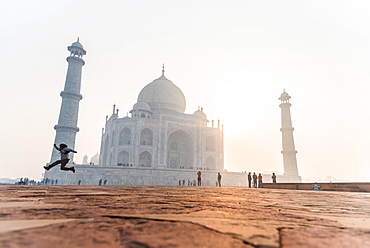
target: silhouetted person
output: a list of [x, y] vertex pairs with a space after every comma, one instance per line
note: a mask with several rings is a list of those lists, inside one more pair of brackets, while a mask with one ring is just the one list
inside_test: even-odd
[[252, 178], [251, 172], [249, 172], [248, 175], [248, 182], [249, 188], [251, 188]]
[[198, 186], [201, 186], [201, 174], [202, 174], [199, 170], [197, 173]]
[[276, 177], [275, 173], [272, 173], [272, 177], [270, 178], [272, 178], [272, 182], [275, 183], [277, 183], [276, 178]]
[[78, 152], [70, 148], [68, 148], [66, 144], [60, 144], [59, 147], [54, 144], [55, 150], [56, 148], [59, 152], [60, 150], [61, 158], [61, 159], [56, 161], [51, 164], [47, 166], [44, 166], [44, 169], [48, 170], [57, 165], [57, 164], [61, 164], [61, 165], [60, 169], [63, 170], [69, 171], [69, 170], [75, 173], [75, 168], [73, 167], [66, 167], [66, 166], [70, 159], [69, 158], [69, 153], [71, 152], [76, 153]]
[[258, 178], [258, 187], [261, 188], [263, 187], [262, 177], [261, 173], [259, 173]]
[[252, 178], [253, 178], [253, 187], [256, 188], [257, 188], [257, 176], [254, 171]]
[[218, 181], [218, 186], [221, 187], [221, 179], [222, 177], [220, 173], [218, 173], [218, 179], [217, 177]]

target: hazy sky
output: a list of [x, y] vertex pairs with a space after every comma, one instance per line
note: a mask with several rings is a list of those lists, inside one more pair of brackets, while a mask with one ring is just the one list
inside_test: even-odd
[[84, 155], [91, 157], [100, 150], [100, 138], [106, 115], [111, 114], [113, 102], [119, 107], [121, 117], [131, 110], [141, 89], [161, 75], [162, 63], [166, 63], [166, 77], [181, 88], [187, 100], [186, 113], [192, 114], [201, 105], [210, 121], [220, 119], [225, 126], [225, 168], [231, 171], [283, 171], [281, 144], [279, 97], [284, 88], [291, 96], [291, 109], [299, 173], [304, 178], [323, 179], [327, 176], [356, 181], [370, 181], [370, 1], [313, 1], [214, 0], [158, 1], [95, 1], [12, 0], [0, 2], [0, 107], [0, 150], [1, 156], [0, 177], [29, 177], [39, 180], [45, 164], [50, 160], [61, 101], [59, 94], [63, 89], [67, 66], [66, 58], [69, 54], [67, 47], [79, 37], [87, 52], [83, 69], [80, 109], [75, 161], [80, 164]]

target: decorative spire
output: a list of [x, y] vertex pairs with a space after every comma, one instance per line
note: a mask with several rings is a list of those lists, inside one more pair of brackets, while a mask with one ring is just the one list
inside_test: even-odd
[[79, 38], [78, 36], [77, 42], [79, 42]]
[[162, 76], [164, 76], [165, 69], [164, 68], [164, 64], [163, 62], [162, 71]]

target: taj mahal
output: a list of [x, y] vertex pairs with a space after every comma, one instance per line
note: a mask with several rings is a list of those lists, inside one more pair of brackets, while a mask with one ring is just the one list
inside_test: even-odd
[[[118, 109], [114, 104], [112, 114], [106, 117], [106, 122], [101, 134], [100, 154], [94, 157], [94, 163], [75, 164], [76, 173], [61, 171], [56, 167], [44, 173], [44, 177], [50, 184], [73, 185], [180, 185], [194, 185], [198, 170], [202, 173], [202, 186], [215, 186], [218, 172], [222, 174], [222, 184], [226, 186], [247, 186], [247, 174], [240, 172], [227, 172], [224, 167], [224, 131], [220, 121], [209, 121], [204, 111], [200, 107], [191, 114], [185, 113], [186, 105], [186, 99], [181, 89], [165, 76], [165, 69], [163, 65], [160, 77], [145, 86], [138, 95], [137, 100], [126, 116], [120, 118]], [[83, 57], [87, 53], [78, 39], [67, 48], [70, 54], [67, 58], [68, 66], [64, 89], [60, 94], [62, 100], [58, 122], [54, 127], [56, 131], [54, 144], [65, 143], [74, 150], [76, 135], [79, 130], [77, 126], [78, 119], [79, 103], [82, 99], [80, 92], [82, 73], [82, 68], [85, 63]], [[290, 113], [289, 95], [284, 91], [280, 98], [281, 102], [283, 147], [284, 175], [278, 175], [278, 181], [302, 181], [298, 173]], [[57, 150], [53, 149], [50, 162], [60, 159]]]

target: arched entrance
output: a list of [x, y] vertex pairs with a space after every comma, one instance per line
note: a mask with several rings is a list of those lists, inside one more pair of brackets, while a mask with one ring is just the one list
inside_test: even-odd
[[107, 165], [108, 163], [107, 159], [108, 160], [109, 143], [109, 136], [108, 134], [105, 140], [103, 160], [103, 165]]
[[143, 151], [145, 152], [140, 153], [139, 158], [139, 167], [150, 167], [152, 162], [152, 158], [151, 154], [147, 151]]
[[153, 131], [147, 128], [146, 128], [141, 131], [140, 140], [140, 145], [145, 145], [152, 146], [153, 144]]
[[119, 140], [119, 145], [130, 145], [131, 143], [131, 130], [128, 128], [126, 127], [122, 129], [120, 133]]
[[181, 130], [180, 130], [171, 134], [168, 139], [167, 146], [167, 168], [189, 169], [193, 167], [193, 141], [189, 134]]
[[129, 162], [129, 154], [128, 152], [123, 150], [124, 151], [121, 151], [118, 155], [117, 161], [117, 165], [122, 166], [122, 165], [124, 166], [128, 166]]

